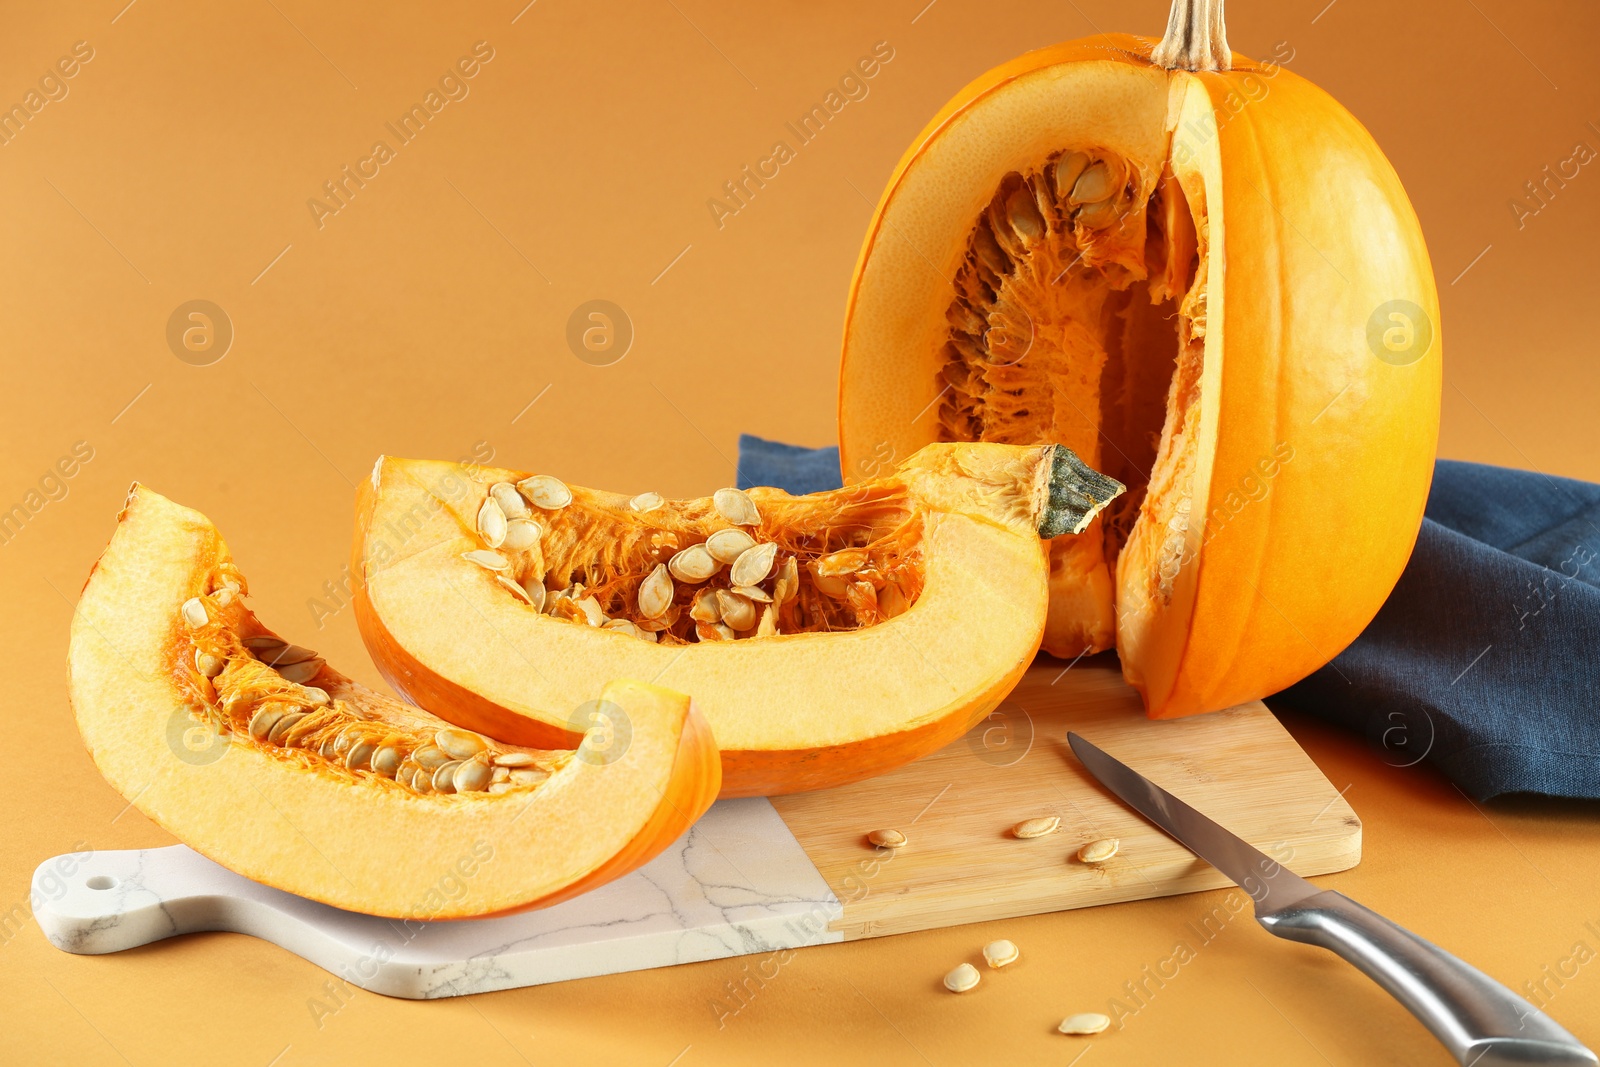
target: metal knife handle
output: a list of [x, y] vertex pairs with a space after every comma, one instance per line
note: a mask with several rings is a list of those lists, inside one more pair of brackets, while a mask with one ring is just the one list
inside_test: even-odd
[[1592, 1066], [1600, 1062], [1593, 1052], [1526, 1000], [1463, 961], [1339, 893], [1327, 890], [1257, 920], [1273, 935], [1330, 949], [1379, 984], [1433, 1032], [1460, 1064], [1470, 1067], [1526, 1067], [1531, 1064]]

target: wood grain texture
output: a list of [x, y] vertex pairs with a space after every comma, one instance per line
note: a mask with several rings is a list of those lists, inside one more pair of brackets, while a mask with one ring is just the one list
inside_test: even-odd
[[[774, 805], [845, 907], [838, 928], [847, 940], [1230, 886], [1229, 880], [1126, 807], [1088, 775], [1066, 745], [1068, 729], [1078, 732], [1304, 876], [1349, 869], [1361, 859], [1361, 823], [1349, 805], [1270, 712], [1259, 702], [1196, 718], [1154, 722], [1144, 717], [1137, 696], [1120, 678], [1114, 657], [1108, 655], [1067, 665], [1049, 660], [1036, 664], [1002, 706], [959, 741], [910, 765], [864, 782], [820, 792], [773, 798]], [[1121, 840], [1114, 859], [1094, 867], [1075, 859], [1079, 846], [1105, 836]], [[1017, 840], [1009, 829], [1024, 818], [1059, 815], [1059, 831], [1039, 839]], [[868, 845], [865, 834], [877, 828], [899, 829], [909, 842], [893, 852]]]

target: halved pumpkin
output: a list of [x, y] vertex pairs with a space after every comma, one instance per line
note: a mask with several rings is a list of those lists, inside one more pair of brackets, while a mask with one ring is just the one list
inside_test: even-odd
[[880, 200], [857, 264], [846, 315], [840, 390], [841, 457], [847, 483], [932, 441], [1062, 442], [1131, 488], [1089, 531], [1051, 545], [1051, 607], [1043, 648], [1061, 657], [1117, 646], [1125, 672], [1156, 717], [1210, 711], [1276, 692], [1334, 657], [1367, 625], [1398, 579], [1414, 543], [1431, 479], [1441, 387], [1438, 298], [1419, 223], [1394, 170], [1361, 124], [1325, 92], [1281, 66], [1230, 54], [1222, 30], [1222, 0], [1175, 0], [1166, 40], [1107, 34], [1031, 52], [978, 77], [939, 112], [903, 156]]
[[1085, 467], [1067, 448], [937, 444], [918, 453], [893, 472], [848, 489], [794, 498], [778, 489], [722, 490], [708, 499], [668, 501], [653, 493], [627, 496], [566, 485], [553, 477], [447, 463], [381, 458], [360, 491], [353, 565], [357, 617], [370, 651], [392, 685], [456, 722], [510, 742], [545, 746], [570, 743], [573, 726], [560, 709], [576, 707], [599, 676], [632, 675], [693, 692], [723, 750], [723, 795], [760, 795], [819, 788], [867, 777], [936, 749], [963, 733], [1007, 694], [1036, 653], [1046, 611], [1044, 537], [1080, 530], [1122, 487]]
[[135, 484], [111, 542], [91, 573], [73, 618], [69, 662], [71, 699], [85, 743], [105, 778], [134, 805], [186, 844], [239, 874], [334, 906], [382, 916], [433, 919], [486, 915], [556, 903], [638, 867], [674, 841], [714, 801], [721, 779], [715, 744], [706, 723], [683, 695], [638, 682], [589, 680], [591, 732], [573, 737], [577, 751], [535, 751], [485, 739], [347, 679], [311, 652], [272, 635], [243, 604], [247, 586], [218, 531], [204, 516]]

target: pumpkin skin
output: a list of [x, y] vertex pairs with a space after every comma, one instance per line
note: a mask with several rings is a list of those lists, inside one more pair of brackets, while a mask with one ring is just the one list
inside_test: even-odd
[[[363, 763], [323, 755], [310, 732], [297, 739], [257, 738], [246, 725], [265, 702], [251, 698], [229, 710], [230, 698], [267, 691], [273, 704], [310, 710], [300, 721], [309, 732], [320, 713], [332, 728], [365, 730], [380, 738], [432, 739], [447, 722], [351, 681], [319, 659], [295, 663], [316, 673], [288, 678], [289, 666], [273, 669], [243, 642], [274, 637], [243, 604], [246, 587], [218, 530], [202, 515], [136, 484], [110, 543], [89, 577], [74, 614], [68, 663], [71, 701], [85, 745], [107, 781], [150, 818], [195, 850], [248, 878], [331, 905], [375, 915], [426, 921], [499, 914], [552, 905], [632, 871], [673, 843], [713, 803], [721, 781], [718, 752], [707, 724], [682, 693], [625, 680], [595, 687], [606, 715], [618, 707], [631, 725], [627, 747], [519, 754], [527, 764], [551, 769], [544, 782], [495, 794], [482, 788], [447, 793], [407, 786]], [[196, 670], [200, 642], [226, 654], [226, 668], [212, 680]], [[208, 621], [199, 628], [182, 615], [187, 605], [204, 605]], [[208, 730], [227, 721], [232, 727], [221, 741]], [[490, 740], [487, 753], [508, 754], [512, 747]], [[324, 704], [308, 704], [313, 685]]]
[[[497, 484], [521, 482], [525, 472], [383, 457], [359, 490], [352, 564], [356, 618], [372, 659], [394, 687], [453, 722], [504, 741], [546, 748], [572, 744], [568, 715], [597, 675], [641, 677], [693, 693], [721, 748], [723, 796], [773, 795], [861, 780], [935, 750], [963, 735], [1008, 694], [1035, 657], [1047, 610], [1041, 529], [1080, 530], [1122, 487], [1089, 471], [1067, 474], [1056, 448], [967, 444], [930, 446], [883, 477], [855, 488], [795, 497], [777, 489], [750, 489], [761, 523], [748, 528], [763, 545], [782, 545], [781, 560], [799, 561], [859, 543], [876, 545], [870, 570], [903, 575], [906, 604], [882, 615], [828, 608], [831, 618], [819, 625], [816, 610], [828, 602], [809, 579], [793, 602], [773, 594], [785, 613], [776, 633], [716, 637], [677, 629], [652, 632], [653, 641], [588, 620], [568, 603], [528, 603], [467, 557], [483, 545], [473, 523]], [[636, 609], [646, 574], [730, 526], [705, 499], [664, 502], [642, 514], [621, 494], [570, 486], [571, 503], [534, 515], [544, 527], [537, 554], [517, 552], [506, 572], [523, 584], [553, 589], [580, 579], [611, 621], [649, 622]], [[674, 609], [725, 576], [720, 572], [699, 584], [677, 581]]]
[[[847, 484], [883, 455], [903, 454], [940, 437], [934, 419], [913, 417], [936, 400], [941, 311], [974, 218], [1008, 171], [1039, 162], [1050, 149], [1082, 143], [1127, 145], [1136, 158], [1155, 141], [1195, 213], [1208, 254], [1200, 267], [1209, 307], [1192, 395], [1169, 394], [1160, 453], [1150, 475], [1162, 488], [1145, 496], [1115, 567], [1114, 598], [1091, 587], [1110, 585], [1110, 573], [1052, 575], [1052, 613], [1044, 650], [1066, 657], [1110, 645], [1107, 607], [1115, 605], [1115, 642], [1126, 674], [1155, 718], [1212, 711], [1277, 692], [1333, 658], [1365, 628], [1399, 578], [1419, 530], [1437, 438], [1441, 377], [1438, 300], [1419, 224], [1394, 170], [1359, 122], [1322, 90], [1281, 67], [1234, 56], [1231, 71], [1170, 71], [1150, 62], [1151, 40], [1112, 34], [1034, 51], [981, 76], [944, 107], [903, 156], [878, 205], [858, 262], [847, 306], [840, 391], [841, 460]], [[1414, 327], [1413, 346], [1380, 354], [1368, 337]], [[1163, 550], [1176, 543], [1178, 567], [1164, 588], [1157, 585]], [[1098, 602], [1100, 619], [1084, 624], [1078, 603]], [[1187, 507], [1187, 529], [1170, 533], [1179, 500]], [[1187, 486], [1167, 484], [1186, 469]]]

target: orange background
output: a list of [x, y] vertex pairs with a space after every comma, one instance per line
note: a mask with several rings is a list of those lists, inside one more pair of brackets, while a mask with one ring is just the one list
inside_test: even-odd
[[[845, 291], [872, 205], [900, 152], [930, 115], [972, 76], [1030, 47], [1105, 30], [1159, 33], [1161, 2], [717, 4], [709, 1], [340, 7], [290, 0], [229, 4], [33, 5], [7, 0], [0, 36], [0, 103], [18, 102], [81, 40], [94, 54], [0, 151], [0, 195], [8, 206], [0, 266], [0, 511], [21, 502], [80, 440], [94, 455], [0, 550], [6, 731], [15, 756], [0, 786], [12, 823], [0, 854], [0, 907], [25, 917], [32, 867], [83, 840], [99, 850], [160, 845], [170, 840], [101, 782], [76, 738], [60, 669], [73, 601], [133, 478], [208, 513], [229, 537], [265, 620], [372, 682], [349, 611], [319, 621], [308, 602], [342, 579], [353, 485], [379, 453], [496, 460], [611, 489], [696, 495], [730, 482], [740, 430], [808, 444], [832, 442], [837, 348]], [[329, 976], [283, 951], [244, 937], [207, 934], [103, 959], [57, 953], [28, 921], [0, 926], [0, 997], [17, 1061], [303, 1063], [470, 1055], [479, 1064], [601, 1059], [661, 1065], [858, 1059], [883, 1063], [1070, 1062], [1083, 1044], [1052, 1033], [1063, 1014], [1100, 1009], [1217, 899], [1207, 894], [806, 950], [720, 1030], [711, 1004], [748, 964], [739, 959], [421, 1005], [359, 992], [319, 1028], [308, 1006]], [[1600, 172], [1587, 165], [1520, 227], [1508, 202], [1581, 142], [1600, 150], [1600, 71], [1585, 46], [1600, 34], [1596, 7], [1545, 0], [1233, 2], [1231, 44], [1259, 56], [1289, 41], [1293, 69], [1329, 89], [1366, 123], [1393, 160], [1419, 210], [1440, 281], [1447, 360], [1442, 454], [1600, 479], [1593, 410], [1600, 386], [1590, 335], [1600, 256]], [[1367, 822], [1365, 861], [1326, 881], [1520, 987], [1568, 961], [1578, 941], [1600, 951], [1595, 807], [1523, 800], [1476, 807], [1426, 768], [1390, 769], [1361, 741], [1291, 717], [1288, 724]], [[1420, 1028], [1344, 964], [1237, 922], [1131, 1020], [1093, 1044], [1097, 1063], [1428, 1063], [1444, 1058]], [[719, 229], [706, 204], [882, 40], [895, 55], [811, 144]], [[427, 126], [319, 228], [306, 202], [370, 147], [479, 40], [494, 54]], [[627, 356], [609, 367], [584, 364], [566, 346], [567, 317], [591, 298], [623, 307], [636, 334]], [[236, 333], [226, 357], [203, 368], [176, 359], [165, 338], [173, 309], [194, 298], [220, 305]], [[1018, 941], [1024, 962], [960, 1001], [933, 990], [936, 977], [997, 935]], [[1549, 1010], [1592, 1044], [1600, 1044], [1600, 961], [1557, 988]]]

